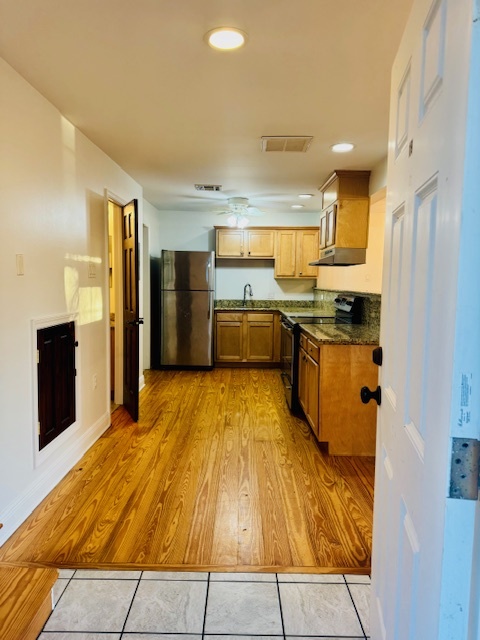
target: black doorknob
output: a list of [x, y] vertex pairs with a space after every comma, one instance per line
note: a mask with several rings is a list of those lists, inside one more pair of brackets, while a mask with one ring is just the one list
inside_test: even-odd
[[365, 386], [361, 388], [360, 393], [361, 401], [366, 405], [372, 398], [376, 401], [378, 405], [381, 405], [381, 387], [378, 385], [375, 391], [371, 391], [368, 387]]

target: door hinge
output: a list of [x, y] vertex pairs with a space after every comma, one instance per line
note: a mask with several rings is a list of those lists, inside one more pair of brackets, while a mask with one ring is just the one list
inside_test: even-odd
[[37, 364], [41, 363], [40, 362], [40, 352], [37, 348], [36, 359]]
[[450, 487], [449, 497], [458, 499], [477, 500], [479, 489], [479, 471], [480, 443], [477, 439], [459, 438], [452, 438], [452, 451], [451, 464]]
[[37, 431], [38, 435], [41, 435], [41, 426], [40, 422], [37, 422]]

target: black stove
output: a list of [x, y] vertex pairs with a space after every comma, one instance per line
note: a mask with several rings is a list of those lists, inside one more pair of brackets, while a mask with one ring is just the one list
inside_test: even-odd
[[281, 323], [282, 327], [281, 336], [281, 362], [282, 370], [281, 374], [287, 402], [292, 412], [298, 412], [300, 408], [298, 397], [298, 361], [301, 324], [357, 324], [361, 323], [363, 307], [363, 298], [356, 296], [339, 295], [334, 299], [335, 315], [319, 315], [319, 310], [312, 309], [293, 314], [283, 313]]

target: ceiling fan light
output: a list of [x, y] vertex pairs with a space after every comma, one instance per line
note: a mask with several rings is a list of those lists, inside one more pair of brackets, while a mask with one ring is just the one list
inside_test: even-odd
[[249, 223], [249, 221], [247, 217], [242, 215], [239, 215], [237, 221], [237, 227], [242, 229], [246, 227]]
[[231, 214], [227, 219], [227, 225], [233, 228], [237, 227], [237, 217], [235, 214]]
[[239, 29], [228, 27], [222, 27], [211, 30], [207, 33], [205, 37], [208, 43], [212, 48], [222, 50], [232, 50], [243, 46], [246, 40], [246, 34]]

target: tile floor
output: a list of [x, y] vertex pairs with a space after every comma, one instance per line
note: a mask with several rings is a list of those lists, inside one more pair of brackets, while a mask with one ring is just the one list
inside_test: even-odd
[[182, 572], [61, 570], [54, 591], [55, 607], [38, 640], [277, 640], [302, 640], [320, 638], [333, 640], [369, 637], [368, 618], [370, 581], [369, 576], [254, 573], [190, 573]]

